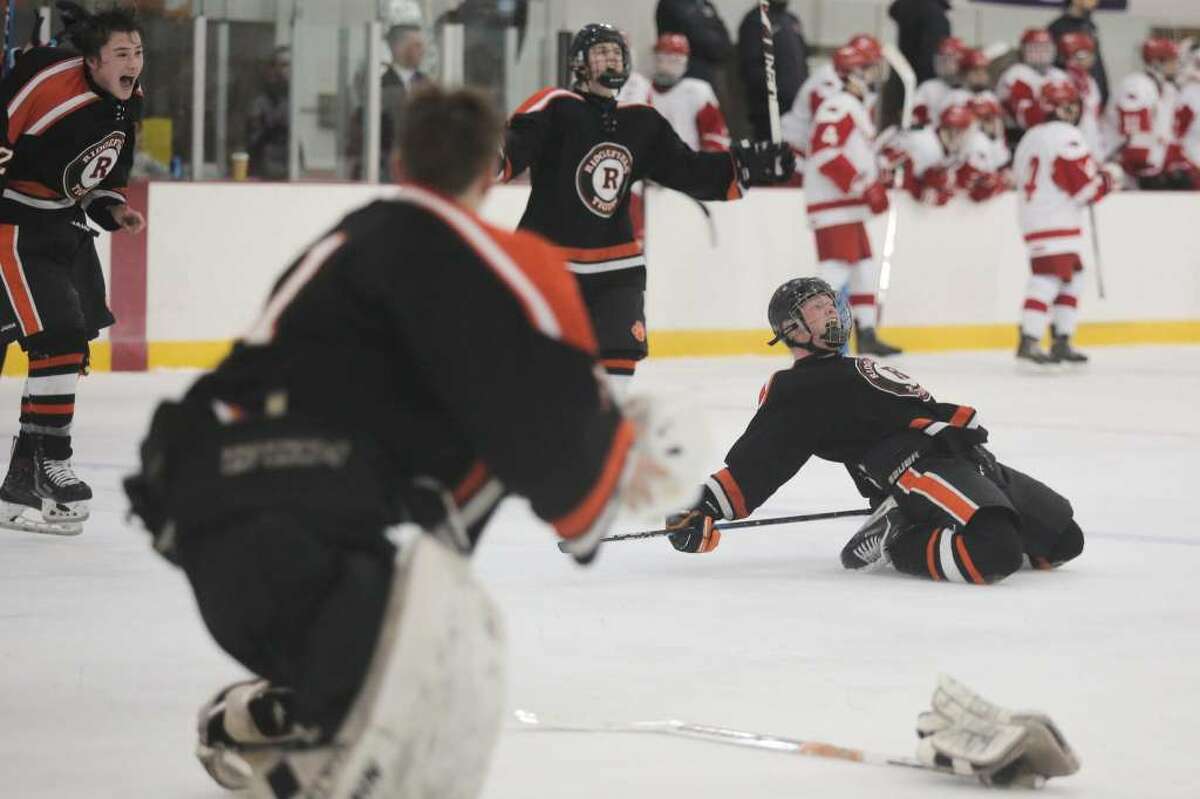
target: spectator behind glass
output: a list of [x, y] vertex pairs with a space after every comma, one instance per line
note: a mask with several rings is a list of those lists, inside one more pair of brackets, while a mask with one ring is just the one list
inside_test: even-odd
[[934, 58], [939, 43], [951, 35], [951, 26], [946, 12], [950, 6], [949, 0], [896, 0], [890, 5], [889, 14], [898, 26], [898, 47], [916, 73], [916, 79], [919, 84], [936, 77]]
[[[769, 14], [773, 35], [778, 102], [781, 116], [791, 108], [796, 95], [809, 75], [807, 59], [808, 51], [801, 22], [796, 15], [787, 10], [788, 0], [770, 0]], [[765, 70], [763, 58], [761, 14], [759, 6], [756, 2], [743, 19], [739, 28], [737, 45], [741, 77], [744, 85], [748, 117], [757, 140], [768, 140], [770, 136]]]
[[711, 0], [659, 0], [656, 12], [657, 31], [659, 36], [668, 33], [681, 33], [688, 39], [691, 53], [687, 76], [706, 80], [720, 93], [722, 89], [720, 75], [724, 71], [723, 64], [733, 53], [733, 44], [728, 31]]
[[[388, 181], [391, 171], [389, 164], [395, 137], [402, 124], [406, 107], [413, 92], [430, 81], [419, 68], [424, 58], [426, 47], [425, 37], [419, 26], [409, 24], [393, 25], [387, 32], [386, 39], [390, 54], [390, 61], [384, 65], [381, 78], [380, 159], [380, 180]], [[363, 108], [359, 108], [354, 114], [348, 135], [347, 148], [351, 177], [357, 180], [366, 177], [362, 166], [364, 133], [363, 126]]]
[[249, 155], [248, 175], [265, 180], [286, 180], [288, 176], [289, 113], [288, 104], [291, 59], [289, 46], [280, 46], [275, 49], [271, 62], [266, 71], [262, 88], [251, 104], [247, 124], [247, 151]]
[[[1091, 70], [1091, 74], [1100, 88], [1102, 108], [1107, 106], [1109, 95], [1109, 84], [1101, 50], [1098, 30], [1092, 18], [1092, 12], [1098, 6], [1099, 0], [1064, 0], [1064, 13], [1050, 24], [1048, 29], [1056, 42], [1068, 33], [1081, 32], [1089, 34], [1096, 46], [1094, 63]], [[1065, 69], [1065, 64], [1058, 64]]]

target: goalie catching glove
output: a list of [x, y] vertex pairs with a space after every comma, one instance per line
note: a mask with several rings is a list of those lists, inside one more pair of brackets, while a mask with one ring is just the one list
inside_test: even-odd
[[952, 769], [955, 773], [978, 777], [985, 785], [1039, 788], [1047, 779], [1075, 774], [1081, 766], [1078, 759], [1052, 720], [1041, 712], [1011, 711], [987, 701], [963, 684], [942, 675], [931, 701], [931, 710], [919, 715], [917, 728], [920, 741], [917, 751], [917, 758], [927, 765]]

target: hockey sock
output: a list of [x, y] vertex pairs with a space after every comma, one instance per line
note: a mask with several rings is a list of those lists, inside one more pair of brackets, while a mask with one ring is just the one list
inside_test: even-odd
[[53, 460], [68, 460], [71, 456], [71, 428], [75, 407], [75, 394], [85, 355], [81, 352], [54, 355], [32, 351], [29, 358], [29, 369], [22, 400], [20, 422], [21, 438], [25, 443], [18, 442], [18, 451], [25, 450], [34, 436], [40, 437], [47, 457]]
[[876, 295], [879, 267], [873, 260], [867, 259], [857, 263], [852, 270], [850, 278], [850, 290], [849, 301], [856, 325], [859, 329], [876, 327], [878, 319]]
[[1045, 332], [1050, 305], [1053, 298], [1058, 295], [1062, 282], [1057, 276], [1034, 274], [1028, 280], [1021, 322], [1022, 333], [1040, 340]]
[[1053, 302], [1053, 324], [1058, 335], [1070, 337], [1076, 332], [1078, 311], [1078, 297], [1081, 290], [1081, 273], [1075, 272], [1070, 281], [1061, 283], [1058, 293]]
[[888, 550], [898, 571], [939, 581], [985, 584], [1002, 579], [1020, 568], [1024, 559], [1016, 529], [1006, 512], [995, 509], [982, 509], [976, 513], [966, 527], [951, 524], [942, 526], [917, 525], [896, 537]]

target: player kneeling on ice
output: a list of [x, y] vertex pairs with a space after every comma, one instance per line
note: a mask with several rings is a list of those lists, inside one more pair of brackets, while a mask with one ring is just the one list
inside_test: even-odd
[[[260, 319], [215, 371], [196, 382], [181, 401], [159, 406], [142, 449], [142, 472], [125, 482], [135, 512], [153, 534], [156, 548], [185, 571], [207, 627], [219, 645], [256, 676], [223, 689], [200, 713], [198, 757], [218, 783], [263, 797], [472, 797], [480, 791], [504, 706], [503, 633], [496, 609], [472, 577], [466, 560], [501, 497], [520, 494], [558, 533], [577, 562], [588, 563], [618, 506], [679, 506], [679, 467], [686, 445], [637, 401], [623, 413], [608, 393], [584, 303], [558, 251], [533, 234], [494, 229], [475, 214], [489, 187], [503, 122], [482, 93], [429, 88], [411, 98], [398, 153], [407, 182], [389, 199], [364, 206], [338, 223], [281, 275]], [[406, 522], [409, 538], [395, 544], [385, 529]]]
[[814, 456], [844, 464], [875, 512], [842, 550], [842, 564], [851, 570], [889, 562], [899, 571], [932, 579], [982, 584], [998, 581], [1018, 570], [1026, 560], [1036, 568], [1050, 568], [1075, 558], [1083, 549], [1083, 536], [1069, 502], [1043, 484], [999, 462], [983, 445], [989, 438], [972, 407], [937, 402], [926, 389], [900, 371], [872, 360], [839, 354], [850, 334], [850, 315], [827, 282], [808, 276], [786, 282], [772, 296], [767, 315], [776, 341], [786, 343], [795, 361], [791, 368], [776, 373], [762, 390], [757, 414], [726, 455], [726, 467], [706, 480], [701, 499], [691, 510], [668, 518], [672, 546], [683, 552], [711, 552], [721, 536], [713, 521], [747, 517]]

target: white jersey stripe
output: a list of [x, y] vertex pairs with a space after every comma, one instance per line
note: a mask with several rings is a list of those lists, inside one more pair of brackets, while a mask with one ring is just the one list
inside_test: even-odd
[[953, 540], [956, 534], [951, 527], [942, 530], [939, 548], [939, 559], [942, 571], [948, 581], [963, 583], [968, 582], [957, 566], [953, 552]]
[[36, 198], [7, 188], [1, 193], [4, 198], [35, 208], [43, 210], [59, 210], [69, 208], [75, 205], [75, 201], [69, 198], [59, 199], [48, 199]]
[[49, 111], [24, 131], [29, 135], [37, 135], [62, 117], [81, 106], [100, 99], [95, 93], [88, 91], [75, 96], [65, 101]]
[[645, 265], [645, 259], [644, 254], [630, 257], [598, 262], [584, 263], [569, 261], [567, 265], [570, 271], [577, 274], [593, 274], [621, 270]]

